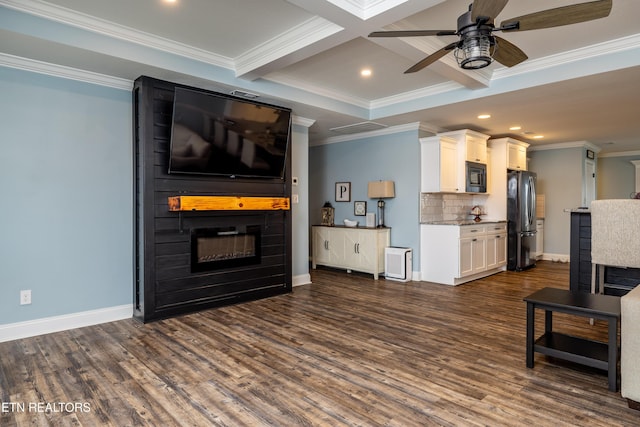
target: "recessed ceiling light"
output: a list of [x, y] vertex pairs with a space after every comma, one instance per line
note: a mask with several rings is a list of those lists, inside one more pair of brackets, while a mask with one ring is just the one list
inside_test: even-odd
[[508, 129], [512, 131], [520, 130], [523, 128], [520, 126], [513, 126]]
[[372, 74], [372, 70], [368, 68], [364, 68], [366, 69], [362, 69], [360, 73], [362, 77], [370, 77]]
[[533, 139], [543, 139], [544, 137], [544, 135], [537, 135], [533, 136]]
[[492, 116], [489, 114], [481, 114], [476, 117], [479, 119], [488, 119]]
[[173, 4], [177, 3], [177, 0], [163, 0], [163, 2], [169, 4]]

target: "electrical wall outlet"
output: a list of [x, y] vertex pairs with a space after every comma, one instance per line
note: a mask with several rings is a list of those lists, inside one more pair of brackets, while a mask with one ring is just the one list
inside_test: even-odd
[[22, 305], [26, 305], [31, 304], [31, 290], [21, 290], [20, 293], [20, 304]]

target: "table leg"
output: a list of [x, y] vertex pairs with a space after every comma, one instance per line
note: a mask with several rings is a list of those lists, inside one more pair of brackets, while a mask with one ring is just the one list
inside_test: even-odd
[[617, 374], [618, 352], [617, 334], [618, 326], [618, 319], [614, 317], [609, 319], [608, 324], [608, 376], [609, 390], [615, 392], [618, 390], [617, 383]]
[[535, 307], [533, 303], [527, 302], [527, 319], [526, 342], [526, 364], [527, 368], [533, 368], [533, 357], [534, 337], [535, 315]]
[[552, 317], [553, 312], [550, 310], [545, 310], [545, 333], [546, 333], [552, 332], [552, 327], [553, 322]]

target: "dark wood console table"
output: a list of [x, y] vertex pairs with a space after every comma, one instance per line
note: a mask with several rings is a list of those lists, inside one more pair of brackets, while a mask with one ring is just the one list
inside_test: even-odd
[[[527, 304], [526, 363], [527, 368], [533, 368], [534, 362], [534, 351], [553, 357], [608, 371], [608, 388], [612, 391], [617, 391], [618, 335], [618, 326], [621, 314], [620, 303], [620, 298], [615, 296], [585, 293], [553, 288], [544, 288], [523, 299]], [[552, 315], [554, 311], [580, 316], [608, 321], [608, 343], [601, 342], [572, 336], [552, 331]], [[545, 333], [534, 342], [535, 326], [535, 308], [545, 310]]]

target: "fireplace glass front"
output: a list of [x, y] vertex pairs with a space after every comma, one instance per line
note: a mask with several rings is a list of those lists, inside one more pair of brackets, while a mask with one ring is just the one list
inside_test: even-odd
[[261, 259], [260, 246], [260, 226], [247, 226], [245, 227], [201, 228], [191, 230], [191, 272], [199, 272], [237, 267], [246, 265], [259, 264]]

